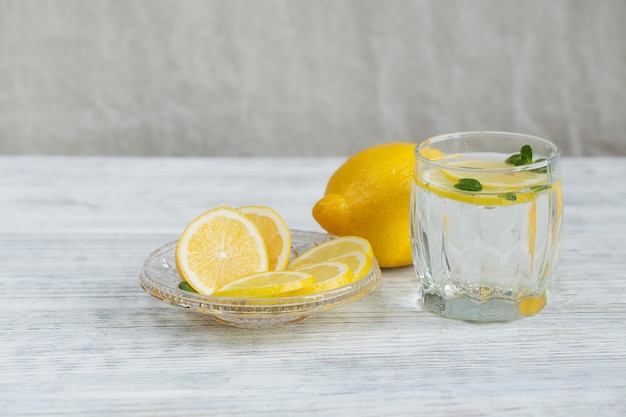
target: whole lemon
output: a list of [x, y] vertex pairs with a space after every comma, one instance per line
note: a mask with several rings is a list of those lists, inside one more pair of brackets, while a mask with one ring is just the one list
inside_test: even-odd
[[414, 152], [416, 145], [411, 143], [392, 143], [372, 146], [357, 153], [347, 159], [334, 173], [329, 180], [325, 192], [325, 196], [316, 203], [312, 212], [316, 221], [328, 232], [339, 236], [352, 235], [364, 237], [371, 243], [374, 253], [381, 267], [398, 267], [412, 264], [409, 224], [409, 208], [415, 157]]

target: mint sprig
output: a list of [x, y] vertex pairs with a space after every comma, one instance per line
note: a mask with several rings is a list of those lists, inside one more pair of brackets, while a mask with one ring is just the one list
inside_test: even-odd
[[482, 190], [482, 186], [480, 182], [478, 180], [471, 178], [462, 178], [453, 186], [456, 188], [460, 190], [474, 192], [478, 192]]
[[529, 145], [525, 145], [521, 147], [520, 152], [512, 155], [505, 160], [506, 163], [511, 165], [518, 166], [531, 164], [533, 155], [532, 147]]
[[[521, 147], [520, 152], [512, 155], [505, 160], [506, 163], [512, 165], [517, 166], [528, 165], [533, 163], [533, 154], [532, 147], [528, 144]], [[547, 167], [542, 167], [532, 170], [532, 172], [539, 173], [547, 173]], [[534, 161], [534, 163], [545, 161], [544, 157]]]

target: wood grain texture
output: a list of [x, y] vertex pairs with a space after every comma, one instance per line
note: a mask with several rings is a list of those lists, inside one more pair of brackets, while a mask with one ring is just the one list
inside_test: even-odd
[[313, 203], [322, 195], [327, 178], [341, 163], [342, 159], [176, 159], [32, 157], [0, 157], [0, 416], [91, 416], [116, 414], [134, 416], [210, 415], [301, 416], [471, 416], [494, 415], [531, 416], [621, 416], [626, 414], [626, 226], [626, 158], [566, 158], [563, 162], [565, 217], [563, 249], [550, 305], [537, 316], [515, 322], [479, 325], [443, 319], [421, 310], [417, 304], [417, 279], [411, 267], [383, 271], [383, 283], [375, 292], [358, 302], [312, 316], [301, 323], [273, 329], [249, 330], [226, 327], [203, 315], [161, 303], [142, 292], [137, 275], [145, 257], [155, 248], [174, 239], [187, 221], [214, 205], [267, 204], [278, 209], [292, 228], [321, 230], [309, 214]]

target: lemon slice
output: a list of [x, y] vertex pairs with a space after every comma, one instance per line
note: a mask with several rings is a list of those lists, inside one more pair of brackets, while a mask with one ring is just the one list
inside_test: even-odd
[[280, 294], [293, 291], [315, 283], [316, 279], [313, 275], [299, 271], [269, 271], [261, 273], [253, 274], [238, 279], [220, 288], [212, 295], [227, 297], [253, 297], [257, 298], [264, 297], [273, 297]]
[[305, 265], [310, 264], [328, 261], [333, 258], [336, 258], [352, 251], [360, 251], [373, 258], [373, 250], [368, 240], [357, 236], [344, 236], [324, 242], [306, 251], [290, 261], [286, 269], [293, 270]]
[[284, 270], [288, 264], [291, 252], [291, 237], [290, 230], [281, 216], [273, 209], [265, 206], [249, 205], [240, 207], [236, 210], [241, 213], [255, 224], [263, 237], [268, 252], [269, 270]]
[[373, 261], [373, 257], [368, 255], [364, 252], [356, 250], [348, 252], [340, 256], [331, 259], [328, 261], [336, 262], [340, 262], [345, 264], [349, 266], [353, 273], [353, 282], [357, 281], [365, 276], [371, 269]]
[[219, 288], [242, 276], [267, 270], [269, 265], [267, 252], [264, 240], [256, 225], [233, 209], [226, 207], [218, 207], [204, 213], [189, 223], [182, 233], [176, 247], [175, 257], [177, 269], [182, 279], [190, 285], [198, 293], [209, 295]]
[[454, 187], [455, 181], [438, 169], [432, 169], [422, 173], [422, 178], [415, 181], [417, 185], [424, 189], [449, 199], [471, 204], [487, 206], [503, 206], [510, 205], [532, 201], [536, 199], [536, 193], [532, 191], [514, 193], [515, 195], [515, 200], [508, 198], [508, 192], [503, 191], [499, 192], [497, 191], [489, 193], [484, 190], [481, 192], [467, 192], [458, 190]]
[[455, 183], [456, 183], [462, 178], [470, 177], [479, 181], [483, 188], [504, 191], [518, 191], [541, 185], [547, 183], [547, 174], [521, 170], [511, 170], [512, 166], [503, 161], [491, 160], [465, 160], [461, 161], [453, 161], [447, 164], [459, 168], [468, 168], [463, 171], [442, 169], [442, 173]]
[[[471, 204], [487, 206], [504, 206], [535, 201], [538, 192], [555, 187], [547, 184], [546, 174], [527, 172], [515, 172], [516, 176], [512, 176], [507, 173], [481, 173], [479, 169], [466, 171], [467, 177], [461, 177], [457, 171], [433, 168], [423, 171], [421, 178], [415, 179], [417, 185], [427, 190], [449, 199]], [[453, 186], [462, 178], [473, 178], [481, 182], [483, 190], [479, 192], [470, 192], [458, 190]], [[470, 168], [467, 161], [461, 165]]]
[[352, 282], [353, 280], [353, 272], [347, 264], [339, 262], [322, 262], [324, 263], [310, 264], [302, 267], [297, 271], [307, 273], [313, 275], [315, 279], [314, 283], [297, 290], [284, 294], [289, 296], [314, 294], [339, 288]]

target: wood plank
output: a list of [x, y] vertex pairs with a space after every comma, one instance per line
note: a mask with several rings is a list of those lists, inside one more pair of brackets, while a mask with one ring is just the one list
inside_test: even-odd
[[318, 229], [310, 214], [310, 207], [323, 191], [326, 179], [342, 159], [185, 159], [0, 157], [0, 414], [9, 416], [42, 415], [111, 415], [150, 416], [189, 415], [328, 416], [498, 415], [619, 416], [626, 414], [626, 263], [625, 259], [626, 189], [621, 180], [626, 172], [626, 158], [564, 159], [565, 224], [562, 257], [550, 305], [538, 316], [509, 323], [474, 324], [443, 319], [421, 310], [417, 304], [417, 280], [411, 267], [384, 270], [382, 286], [361, 301], [317, 314], [300, 323], [275, 329], [253, 330], [230, 328], [199, 314], [152, 299], [139, 286], [138, 273], [147, 254], [157, 247], [176, 238], [182, 224], [206, 208], [218, 204], [267, 203], [277, 207], [297, 228]]

